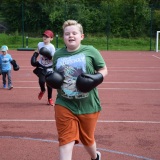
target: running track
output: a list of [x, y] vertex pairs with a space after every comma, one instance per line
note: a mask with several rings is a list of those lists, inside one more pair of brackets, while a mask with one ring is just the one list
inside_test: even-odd
[[[102, 84], [98, 86], [99, 94], [103, 109], [99, 118], [95, 134], [98, 150], [100, 150], [102, 154], [102, 160], [160, 160], [160, 54], [155, 52], [140, 52], [101, 51], [102, 55], [106, 61], [109, 73]], [[58, 148], [57, 133], [55, 125], [54, 112], [54, 107], [46, 105], [47, 95], [40, 101], [37, 98], [39, 90], [37, 78], [32, 72], [33, 68], [30, 64], [30, 58], [34, 52], [30, 51], [10, 51], [10, 53], [20, 66], [20, 71], [12, 71], [14, 90], [8, 90], [0, 89], [0, 160], [58, 160]], [[73, 160], [81, 159], [84, 160], [90, 160], [90, 158], [83, 148], [81, 144], [75, 146], [73, 156]], [[55, 90], [53, 92], [53, 98], [56, 94]], [[0, 78], [0, 82], [2, 85], [2, 82]]]

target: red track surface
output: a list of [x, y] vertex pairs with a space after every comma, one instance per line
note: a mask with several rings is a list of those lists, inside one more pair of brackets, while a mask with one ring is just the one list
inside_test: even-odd
[[[98, 149], [102, 152], [102, 160], [160, 160], [160, 54], [155, 52], [132, 52], [102, 51], [101, 53], [106, 61], [109, 73], [102, 84], [98, 88], [103, 110], [100, 115], [95, 134]], [[13, 90], [8, 90], [0, 89], [0, 160], [58, 160], [58, 150], [57, 133], [54, 118], [54, 107], [46, 105], [47, 101], [47, 94], [40, 102], [37, 98], [39, 90], [37, 77], [32, 72], [33, 68], [30, 64], [30, 59], [33, 53], [32, 51], [10, 51], [10, 53], [20, 66], [20, 70], [16, 72], [12, 70], [12, 78], [14, 87]], [[73, 159], [90, 160], [90, 158], [81, 145], [75, 145]], [[53, 90], [53, 97], [55, 97], [57, 91]]]

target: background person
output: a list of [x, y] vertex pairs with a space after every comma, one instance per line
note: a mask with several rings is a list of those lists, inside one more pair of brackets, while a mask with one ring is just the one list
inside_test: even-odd
[[1, 48], [2, 54], [0, 56], [0, 74], [2, 74], [3, 88], [6, 89], [7, 87], [7, 80], [6, 80], [8, 77], [8, 88], [10, 91], [13, 87], [12, 83], [12, 79], [11, 72], [12, 68], [11, 64], [13, 65], [13, 69], [16, 71], [19, 70], [19, 66], [17, 65], [16, 61], [12, 59], [12, 57], [8, 52], [8, 47], [5, 45], [4, 44]]
[[[55, 52], [55, 48], [53, 44], [51, 44], [52, 39], [53, 41], [54, 36], [53, 32], [50, 30], [46, 30], [43, 34], [43, 42], [39, 42], [38, 44], [38, 48], [31, 58], [31, 65], [37, 68], [34, 71], [34, 73], [38, 76], [39, 80], [40, 91], [38, 95], [38, 99], [41, 100], [46, 90], [45, 85], [46, 84], [45, 80], [45, 76], [48, 71], [52, 71], [53, 70], [52, 65], [53, 65], [52, 58]], [[54, 105], [54, 103], [52, 99], [52, 88], [47, 85], [48, 101], [48, 103], [46, 104], [53, 105]], [[37, 58], [39, 55], [39, 59], [37, 62]]]

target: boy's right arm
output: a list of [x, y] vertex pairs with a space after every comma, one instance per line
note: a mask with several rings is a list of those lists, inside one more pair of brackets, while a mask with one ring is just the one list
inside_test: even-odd
[[39, 53], [35, 51], [32, 57], [31, 58], [31, 64], [33, 67], [37, 67], [39, 63], [37, 60], [37, 58], [39, 55]]

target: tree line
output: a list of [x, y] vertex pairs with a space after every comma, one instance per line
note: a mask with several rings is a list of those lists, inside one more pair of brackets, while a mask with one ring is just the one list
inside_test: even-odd
[[127, 38], [134, 37], [142, 37], [149, 36], [156, 33], [156, 31], [160, 29], [160, 2], [157, 0], [93, 0], [38, 0], [40, 1], [28, 0], [23, 1], [17, 0], [1, 0], [0, 5], [0, 11], [4, 18], [9, 28], [8, 32], [22, 32], [23, 29], [27, 34], [38, 35], [46, 29], [50, 29], [58, 34], [62, 34], [62, 25], [65, 20], [70, 19], [74, 19], [79, 21], [83, 25], [85, 34], [102, 35], [109, 35], [115, 37], [123, 37]]

